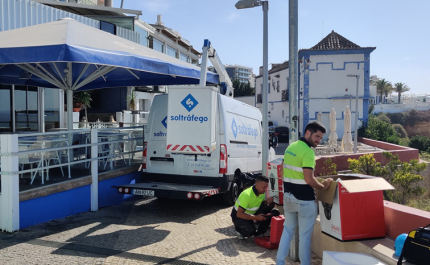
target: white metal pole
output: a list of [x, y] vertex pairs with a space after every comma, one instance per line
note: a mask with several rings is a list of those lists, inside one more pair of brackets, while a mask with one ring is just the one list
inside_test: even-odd
[[298, 0], [290, 0], [289, 3], [289, 80], [290, 84], [289, 99], [289, 121], [290, 125], [289, 142], [291, 143], [298, 140], [298, 124], [299, 120], [298, 117]]
[[1, 197], [0, 228], [5, 232], [13, 232], [19, 230], [20, 226], [19, 219], [20, 219], [19, 210], [19, 178], [18, 139], [18, 134], [5, 134], [0, 136], [1, 138], [1, 143], [0, 150], [2, 154], [1, 157], [2, 172], [1, 179]]
[[73, 129], [73, 90], [69, 90], [71, 89], [67, 90], [67, 127], [68, 131], [72, 131]]
[[[98, 153], [98, 145], [94, 145], [98, 143], [98, 129], [91, 129], [90, 135], [91, 139], [91, 141], [90, 141], [92, 145], [90, 149], [91, 149], [91, 173], [92, 177], [91, 192], [91, 211], [98, 211], [98, 184], [99, 186], [98, 177], [98, 159], [97, 161]], [[84, 147], [87, 148], [89, 147]]]
[[359, 75], [356, 75], [356, 95], [355, 112], [355, 127], [354, 144], [354, 153], [357, 153], [358, 131], [358, 121], [359, 117], [358, 110], [358, 99], [359, 91], [358, 93], [359, 83]]
[[268, 1], [262, 1], [263, 13], [263, 79], [262, 102], [263, 106], [262, 119], [263, 124], [262, 143], [262, 173], [265, 177], [267, 174], [267, 165], [269, 150], [269, 145], [268, 140], [269, 142], [268, 125]]

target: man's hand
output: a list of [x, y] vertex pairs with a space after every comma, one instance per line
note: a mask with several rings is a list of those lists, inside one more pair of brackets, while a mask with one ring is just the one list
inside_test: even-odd
[[267, 218], [263, 215], [265, 214], [260, 214], [256, 216], [255, 215], [255, 220], [260, 222], [263, 221], [267, 220]]
[[332, 178], [328, 178], [324, 180], [321, 184], [325, 185], [324, 186], [323, 190], [324, 189], [325, 190], [329, 188], [331, 183], [333, 180]]

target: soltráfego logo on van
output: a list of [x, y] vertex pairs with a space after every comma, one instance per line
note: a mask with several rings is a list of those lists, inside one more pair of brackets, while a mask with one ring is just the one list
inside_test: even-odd
[[257, 138], [258, 134], [258, 130], [254, 128], [251, 127], [251, 125], [241, 124], [236, 124], [235, 119], [233, 118], [231, 127], [233, 134], [236, 140], [238, 134], [254, 136], [254, 138]]
[[[204, 116], [199, 116], [192, 114], [185, 115], [181, 114], [176, 115], [172, 116], [170, 118], [171, 121], [182, 121], [193, 122], [197, 122], [201, 123], [209, 121], [208, 117]], [[185, 109], [187, 109], [189, 113], [190, 112], [198, 105], [198, 101], [190, 94], [188, 94], [181, 102]]]

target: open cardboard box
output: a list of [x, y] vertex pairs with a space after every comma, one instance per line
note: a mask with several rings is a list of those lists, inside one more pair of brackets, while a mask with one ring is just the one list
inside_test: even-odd
[[395, 188], [382, 178], [358, 174], [340, 174], [333, 176], [319, 177], [318, 180], [322, 182], [326, 178], [331, 178], [334, 180], [327, 190], [316, 190], [316, 196], [318, 200], [322, 232], [334, 237], [342, 241], [369, 238], [385, 237], [385, 225], [383, 201], [383, 190], [392, 190]]

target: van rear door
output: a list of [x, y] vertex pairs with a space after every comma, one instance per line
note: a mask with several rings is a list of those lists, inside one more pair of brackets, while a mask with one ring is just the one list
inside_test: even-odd
[[181, 155], [176, 155], [166, 151], [167, 125], [168, 127], [167, 110], [167, 103], [168, 95], [158, 95], [154, 97], [151, 108], [148, 121], [149, 133], [147, 143], [147, 172], [150, 173], [173, 174], [181, 174]]

